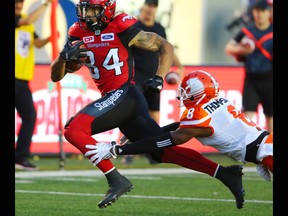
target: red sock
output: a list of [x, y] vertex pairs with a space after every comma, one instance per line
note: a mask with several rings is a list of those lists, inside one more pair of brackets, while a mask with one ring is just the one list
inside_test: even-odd
[[192, 149], [186, 147], [176, 146], [172, 146], [174, 147], [164, 148], [164, 152], [162, 158], [162, 162], [165, 163], [171, 163], [175, 164], [197, 171], [208, 174], [208, 175], [213, 176], [217, 168], [218, 164], [206, 158], [200, 153]]
[[[94, 138], [87, 134], [81, 131], [77, 131], [77, 132], [72, 129], [66, 129], [65, 132], [65, 137], [67, 140], [68, 141], [79, 150], [80, 150], [83, 155], [89, 150], [85, 148], [85, 145], [90, 144], [94, 145], [93, 144], [97, 143], [97, 142]], [[101, 160], [97, 165], [98, 168], [104, 173], [105, 173], [114, 168], [114, 166], [110, 160]], [[89, 159], [94, 155], [90, 155], [92, 156], [86, 157]]]
[[270, 172], [273, 173], [273, 156], [266, 156], [268, 157], [264, 157], [261, 163], [266, 167], [267, 167]]

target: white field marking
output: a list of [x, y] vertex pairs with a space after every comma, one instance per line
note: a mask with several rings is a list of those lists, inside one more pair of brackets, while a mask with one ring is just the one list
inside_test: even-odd
[[36, 181], [32, 180], [15, 180], [15, 184], [16, 183], [20, 184], [19, 183], [26, 184], [30, 183], [28, 184], [33, 183]]
[[[45, 176], [45, 180], [49, 180], [66, 181], [79, 181], [93, 182], [101, 180], [97, 177], [94, 178], [90, 176], [91, 178], [84, 177], [78, 176], [80, 177], [62, 177], [54, 178], [56, 177], [46, 178]], [[129, 176], [129, 179], [146, 180], [154, 180], [152, 181], [159, 180], [163, 180], [163, 178], [162, 177], [148, 176]], [[44, 178], [38, 177], [34, 178], [35, 179], [42, 179]]]
[[[98, 177], [94, 178], [89, 178], [78, 176], [80, 177], [60, 177], [56, 178], [51, 176], [47, 177], [34, 177], [24, 178], [26, 177], [16, 178], [14, 183], [19, 184], [34, 183], [38, 180], [45, 178], [45, 181], [60, 181], [79, 182], [96, 182], [100, 180]], [[155, 181], [160, 181], [166, 178], [161, 177], [151, 176], [150, 176], [129, 176], [129, 179], [132, 180], [143, 180], [150, 181], [148, 180]], [[185, 178], [210, 178], [210, 176], [188, 175], [190, 176], [185, 176]], [[182, 177], [184, 176], [180, 174], [176, 176], [174, 177]], [[183, 174], [186, 175], [188, 174]], [[31, 180], [26, 180], [29, 179]]]
[[[53, 177], [42, 177], [44, 178], [38, 177], [34, 177], [36, 178], [28, 178], [32, 180], [26, 180], [26, 178], [21, 178], [15, 179], [15, 183], [19, 184], [34, 183], [38, 180], [41, 179], [45, 178], [45, 181], [61, 181], [78, 182], [95, 182], [99, 181], [99, 178], [85, 178], [65, 177], [66, 178], [60, 177], [57, 178]], [[154, 181], [156, 180], [159, 181], [164, 179], [160, 177], [146, 176], [129, 176], [129, 179], [139, 180], [143, 180], [150, 181], [148, 180]]]
[[[207, 201], [212, 202], [210, 201], [217, 202], [235, 202], [235, 200], [229, 199], [221, 199], [203, 198], [183, 197], [162, 196], [151, 196], [133, 195], [123, 195], [122, 198], [129, 198], [148, 199], [153, 199], [172, 200], [177, 200], [196, 201]], [[105, 194], [101, 194], [81, 193], [62, 192], [48, 191], [40, 191], [20, 190], [15, 190], [16, 193], [25, 193], [42, 194], [61, 195], [80, 196], [98, 196], [102, 197], [106, 195]], [[245, 200], [245, 203], [255, 203], [268, 204], [272, 204], [273, 202], [274, 201], [262, 200]]]
[[[75, 181], [90, 181], [95, 182], [98, 177], [103, 177], [103, 173], [98, 170], [76, 170], [72, 171], [64, 170], [59, 170], [55, 171], [19, 171], [15, 172], [15, 183], [25, 183], [23, 182], [19, 182], [19, 180], [35, 179], [40, 178], [38, 179], [45, 178], [45, 180], [50, 180], [49, 178], [53, 178], [52, 180], [63, 180], [63, 177], [66, 177], [66, 179], [72, 178], [72, 179], [68, 180], [73, 182], [73, 177], [77, 177]], [[211, 178], [208, 175], [192, 170], [184, 168], [147, 168], [143, 169], [128, 169], [118, 170], [124, 175], [129, 175], [129, 179], [159, 180], [163, 179], [159, 175], [176, 175], [176, 177], [180, 176], [185, 175], [190, 178]], [[247, 181], [251, 180], [256, 181], [264, 181], [258, 174], [255, 167], [244, 167], [243, 170], [245, 180]], [[81, 177], [90, 177], [91, 180], [87, 179], [83, 180], [77, 179], [77, 178]], [[273, 180], [273, 173], [272, 175], [271, 183]], [[190, 174], [201, 174], [199, 175], [192, 175]], [[156, 176], [152, 175], [158, 175]]]
[[[44, 178], [38, 177], [34, 177], [36, 178], [29, 178], [30, 180], [25, 179], [27, 178], [21, 178], [15, 179], [15, 183], [18, 184], [22, 184], [35, 183], [35, 181], [45, 178], [45, 181], [61, 181], [80, 182], [95, 182], [99, 181], [99, 178], [90, 178], [90, 179], [78, 177], [67, 177], [63, 178], [63, 177], [58, 178], [52, 177], [42, 177]], [[129, 176], [129, 179], [132, 180], [143, 180], [150, 181], [148, 180], [155, 181], [159, 181], [165, 179], [161, 177], [145, 176]], [[256, 175], [251, 175], [253, 176], [245, 176], [245, 181], [262, 181], [264, 180], [260, 177]], [[210, 176], [201, 176], [190, 175], [185, 178], [210, 178]], [[273, 180], [273, 176], [271, 181], [272, 182]], [[178, 174], [177, 177], [180, 177]]]
[[[19, 171], [15, 172], [15, 178], [25, 178], [46, 177], [77, 176], [103, 176], [103, 175], [102, 171], [96, 169], [94, 170], [75, 170], [69, 171], [65, 170], [49, 171]], [[192, 170], [184, 168], [148, 168], [144, 169], [118, 169], [119, 172], [124, 175], [164, 175], [171, 174], [169, 175], [178, 174], [191, 174], [196, 173], [206, 175], [206, 174]], [[243, 170], [244, 176], [246, 172], [256, 172], [256, 167], [244, 167]]]

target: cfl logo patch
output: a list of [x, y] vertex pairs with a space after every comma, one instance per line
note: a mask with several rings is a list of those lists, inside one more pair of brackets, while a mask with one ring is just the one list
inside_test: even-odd
[[83, 37], [84, 44], [85, 43], [89, 43], [94, 42], [94, 36], [86, 36], [88, 37]]

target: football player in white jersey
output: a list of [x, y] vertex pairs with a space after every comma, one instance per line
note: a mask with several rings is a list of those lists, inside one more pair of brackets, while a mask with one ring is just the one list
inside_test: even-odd
[[[271, 181], [271, 172], [273, 175], [273, 134], [257, 126], [250, 118], [246, 116], [239, 110], [226, 98], [219, 95], [219, 85], [215, 78], [206, 71], [197, 70], [191, 72], [184, 77], [178, 88], [178, 98], [181, 102], [180, 106], [185, 106], [186, 108], [181, 117], [178, 129], [174, 131], [168, 132], [156, 137], [152, 137], [125, 145], [119, 145], [103, 144], [100, 149], [99, 145], [94, 149], [95, 157], [99, 161], [104, 158], [116, 157], [116, 155], [135, 154], [140, 154], [146, 152], [151, 152], [158, 148], [165, 148], [170, 146], [183, 144], [194, 137], [204, 145], [216, 148], [219, 152], [224, 153], [243, 163], [251, 162], [257, 164], [257, 173], [267, 181]], [[137, 147], [137, 152], [134, 151]]]

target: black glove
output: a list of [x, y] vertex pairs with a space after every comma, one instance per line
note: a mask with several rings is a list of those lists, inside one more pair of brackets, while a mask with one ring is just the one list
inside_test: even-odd
[[152, 78], [151, 78], [146, 82], [145, 87], [145, 91], [152, 93], [159, 93], [163, 88], [163, 78], [160, 76], [156, 75]]
[[77, 60], [80, 62], [81, 62], [80, 58], [82, 57], [86, 57], [87, 55], [86, 51], [88, 50], [85, 48], [80, 48], [78, 47], [85, 43], [82, 41], [76, 42], [78, 43], [72, 44], [72, 43], [68, 41], [65, 45], [63, 49], [60, 53], [61, 58], [66, 61]]

